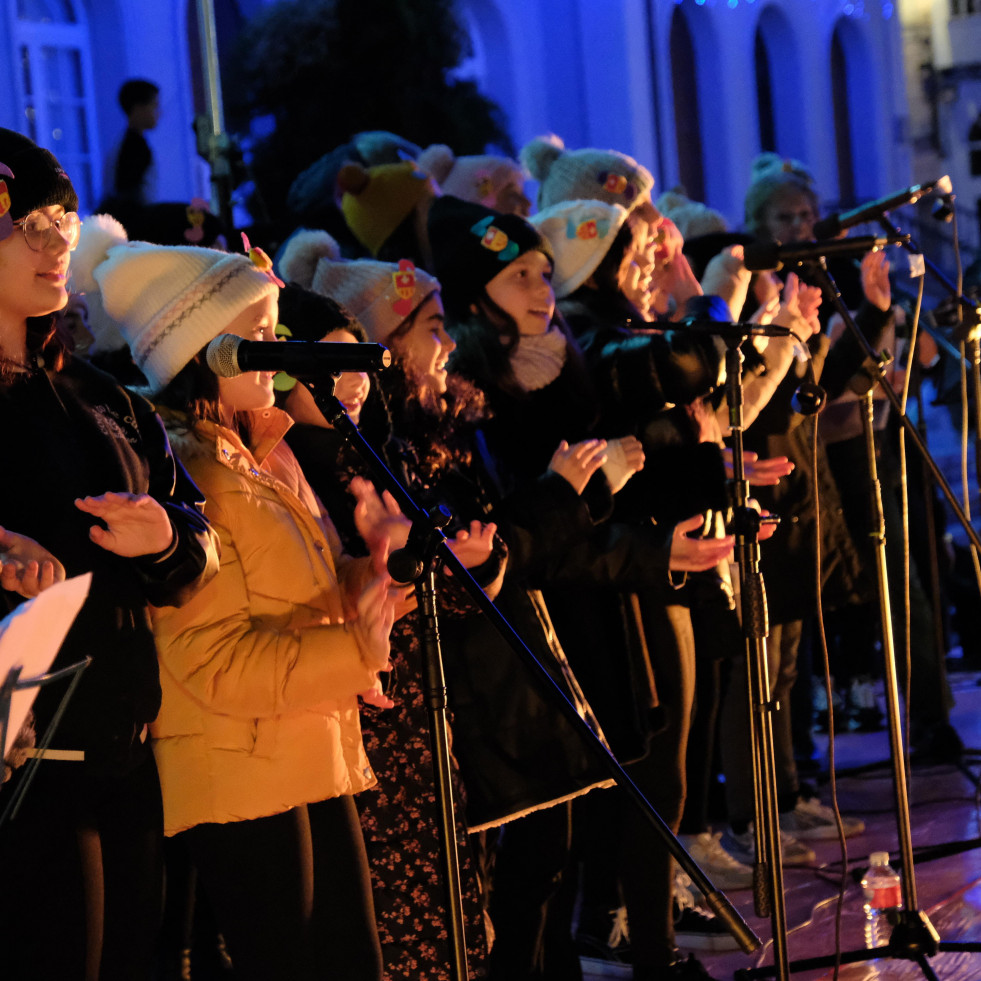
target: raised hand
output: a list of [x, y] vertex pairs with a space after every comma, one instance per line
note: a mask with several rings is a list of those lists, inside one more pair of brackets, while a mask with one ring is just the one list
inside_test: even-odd
[[603, 467], [604, 473], [609, 483], [613, 494], [618, 493], [632, 476], [643, 468], [645, 461], [645, 456], [642, 444], [635, 436], [627, 436], [607, 441], [607, 460]]
[[60, 561], [34, 540], [0, 527], [0, 588], [31, 598], [54, 583], [65, 580], [66, 572]]
[[720, 296], [728, 305], [732, 321], [738, 321], [746, 299], [752, 275], [744, 263], [744, 248], [740, 243], [728, 247], [713, 257], [707, 265], [701, 281], [702, 290], [706, 294]]
[[678, 523], [673, 532], [669, 563], [669, 567], [672, 571], [685, 572], [705, 571], [714, 568], [719, 562], [730, 558], [735, 541], [734, 536], [730, 535], [723, 538], [689, 538], [688, 533], [700, 529], [705, 521], [702, 515], [695, 515]]
[[[778, 484], [780, 479], [790, 474], [795, 468], [795, 464], [785, 456], [760, 459], [757, 453], [750, 451], [744, 451], [744, 471], [749, 483], [754, 486], [772, 486]], [[723, 452], [727, 477], [732, 478], [734, 474], [733, 467], [733, 450], [727, 446]]]
[[109, 492], [99, 496], [76, 499], [75, 506], [80, 510], [102, 520], [107, 527], [103, 528], [99, 525], [90, 526], [89, 536], [92, 541], [105, 550], [124, 557], [135, 557], [163, 552], [172, 544], [174, 532], [165, 508], [151, 496]]
[[497, 530], [496, 524], [492, 523], [484, 524], [476, 520], [471, 522], [469, 530], [465, 529], [459, 530], [453, 539], [448, 540], [447, 544], [456, 557], [467, 568], [474, 568], [484, 563], [490, 556], [493, 549], [494, 537]]
[[411, 524], [401, 511], [394, 498], [387, 490], [380, 496], [371, 482], [361, 477], [354, 477], [348, 489], [357, 499], [354, 515], [357, 531], [373, 554], [378, 544], [383, 538], [389, 543], [392, 549], [402, 548], [407, 540]]
[[606, 448], [607, 444], [605, 440], [593, 439], [570, 445], [564, 439], [559, 445], [550, 462], [548, 470], [558, 474], [568, 481], [577, 494], [581, 494], [590, 479], [607, 460]]
[[879, 250], [866, 253], [861, 262], [861, 278], [863, 291], [867, 300], [882, 311], [888, 311], [891, 305], [891, 285], [888, 277], [890, 265], [885, 252]]

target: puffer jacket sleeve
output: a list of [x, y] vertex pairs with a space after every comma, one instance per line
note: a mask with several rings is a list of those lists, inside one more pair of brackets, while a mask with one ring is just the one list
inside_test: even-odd
[[149, 474], [148, 493], [164, 507], [170, 520], [174, 534], [170, 547], [162, 553], [140, 557], [133, 560], [133, 568], [143, 585], [147, 601], [155, 606], [180, 606], [217, 574], [219, 561], [218, 539], [204, 514], [204, 497], [182, 466], [174, 457], [162, 422], [145, 400], [133, 398], [134, 412], [139, 423]]
[[213, 506], [213, 523], [221, 541], [222, 559], [219, 574], [179, 609], [155, 610], [154, 627], [161, 665], [190, 696], [212, 712], [244, 719], [266, 718], [316, 708], [332, 701], [348, 698], [372, 686], [377, 675], [363, 664], [354, 635], [344, 623], [278, 629], [273, 621], [254, 619], [247, 571], [228, 525], [223, 524], [219, 507]]

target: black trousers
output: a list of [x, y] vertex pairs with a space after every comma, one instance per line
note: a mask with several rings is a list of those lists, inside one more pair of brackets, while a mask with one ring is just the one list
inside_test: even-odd
[[[154, 947], [162, 909], [162, 810], [158, 777], [150, 750], [139, 768], [122, 777], [93, 774], [84, 762], [43, 760], [16, 818], [0, 830], [0, 925], [5, 939], [0, 954], [0, 976], [7, 981], [144, 981], [153, 975]], [[0, 795], [0, 808], [5, 806], [11, 785]], [[23, 771], [17, 771], [12, 784], [21, 778]]]
[[294, 808], [284, 813], [247, 821], [200, 825], [182, 833], [232, 958], [236, 981], [268, 981], [274, 977], [298, 981], [381, 981], [382, 961], [375, 923], [368, 867], [358, 814], [352, 797], [346, 796]]

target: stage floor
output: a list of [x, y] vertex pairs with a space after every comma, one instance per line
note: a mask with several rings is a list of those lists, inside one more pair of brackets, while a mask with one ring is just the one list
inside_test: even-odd
[[[955, 672], [950, 679], [957, 703], [951, 717], [966, 746], [964, 771], [953, 766], [913, 767], [910, 783], [911, 818], [919, 907], [927, 915], [943, 941], [981, 941], [981, 797], [976, 780], [981, 777], [981, 674]], [[840, 810], [864, 818], [867, 832], [848, 841], [847, 869], [864, 870], [870, 851], [890, 849], [895, 858], [898, 838], [892, 807], [893, 793], [886, 732], [870, 734], [851, 733], [835, 737]], [[834, 953], [835, 922], [841, 859], [838, 842], [811, 842], [819, 858], [816, 867], [786, 869], [784, 874], [790, 960]], [[760, 919], [753, 914], [751, 891], [731, 892], [730, 899], [766, 945], [755, 955], [696, 953], [714, 979], [731, 979], [737, 970], [772, 963], [769, 919]], [[916, 963], [878, 958], [870, 962], [842, 965], [838, 976], [844, 981], [895, 981], [925, 977]], [[864, 948], [862, 897], [859, 885], [849, 873], [842, 910], [840, 948], [844, 951]], [[929, 965], [941, 981], [977, 981], [981, 976], [981, 953], [942, 953], [930, 958]], [[631, 977], [626, 966], [584, 961], [587, 979]], [[929, 848], [964, 841], [976, 846], [945, 857], [931, 857]], [[808, 981], [834, 977], [831, 969], [794, 973], [793, 978]], [[830, 802], [830, 785], [821, 783], [821, 798]]]

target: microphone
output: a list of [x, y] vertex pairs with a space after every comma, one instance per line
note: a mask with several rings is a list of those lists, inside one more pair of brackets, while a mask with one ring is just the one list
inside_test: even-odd
[[726, 322], [692, 318], [685, 318], [669, 329], [680, 329], [700, 333], [707, 333], [727, 339], [738, 339], [751, 336], [783, 337], [790, 336], [792, 332], [789, 328], [773, 324], [762, 325], [754, 322]]
[[223, 334], [216, 337], [207, 347], [206, 356], [208, 366], [219, 377], [233, 377], [249, 371], [283, 371], [295, 377], [316, 377], [344, 372], [365, 372], [389, 367], [392, 354], [381, 344], [298, 341], [249, 341], [233, 334]]
[[910, 235], [891, 235], [887, 236], [864, 236], [816, 241], [801, 241], [784, 244], [777, 242], [757, 242], [744, 245], [744, 262], [747, 269], [754, 271], [779, 270], [784, 264], [814, 260], [830, 255], [853, 255], [883, 248], [887, 245], [908, 242]]
[[862, 206], [832, 215], [815, 223], [813, 231], [816, 238], [833, 238], [842, 231], [859, 224], [876, 220], [885, 213], [905, 205], [915, 203], [923, 196], [935, 190], [945, 194], [951, 193], [952, 187], [949, 176], [945, 175], [935, 181], [911, 186], [898, 193], [884, 197]]

